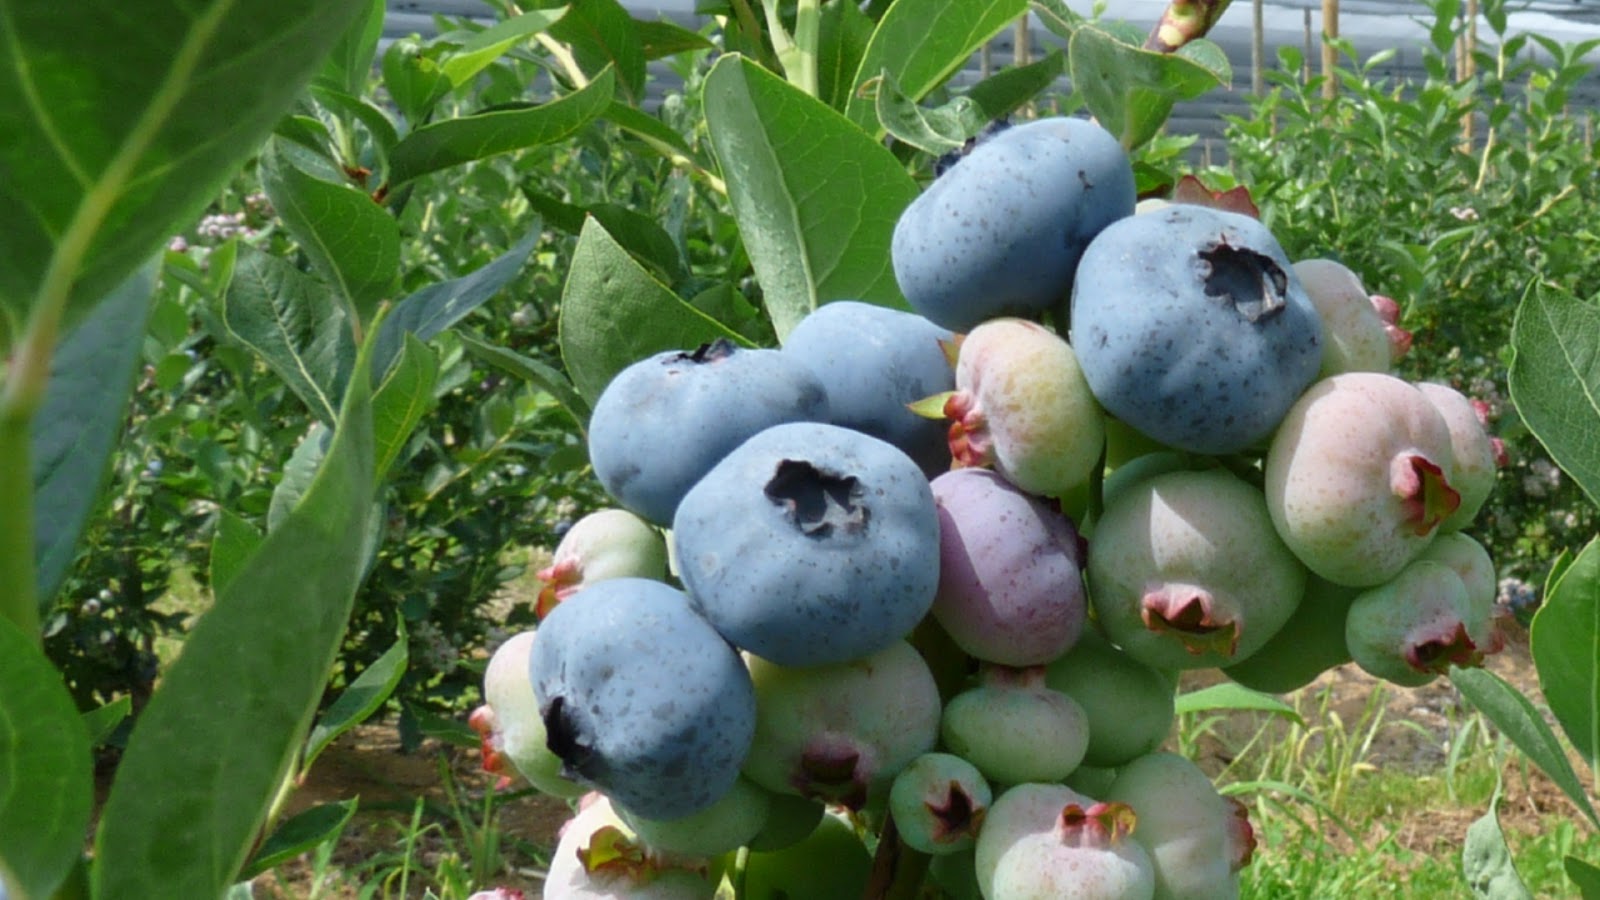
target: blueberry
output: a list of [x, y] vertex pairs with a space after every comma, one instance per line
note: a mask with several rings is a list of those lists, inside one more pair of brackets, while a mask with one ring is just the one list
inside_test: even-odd
[[870, 654], [907, 635], [929, 610], [938, 585], [939, 525], [931, 489], [919, 466], [892, 445], [850, 429], [819, 423], [789, 423], [765, 430], [722, 459], [682, 500], [673, 527], [680, 578], [708, 620], [734, 645], [784, 666], [809, 666], [843, 662]]
[[1003, 316], [1038, 317], [1066, 297], [1085, 247], [1103, 227], [1134, 212], [1137, 188], [1127, 154], [1111, 134], [1088, 120], [1053, 117], [1011, 127], [977, 144], [903, 211], [893, 234], [891, 256], [897, 282], [913, 309], [941, 326], [964, 332], [987, 319]]
[[625, 577], [595, 583], [557, 606], [541, 624], [528, 665], [550, 749], [562, 759], [562, 776], [596, 787], [639, 816], [667, 819], [689, 815], [712, 805], [732, 788], [755, 731], [755, 697], [752, 683], [740, 657], [694, 609], [685, 594], [659, 582]]
[[1199, 453], [1222, 454], [1238, 452], [1267, 439], [1296, 399], [1316, 377], [1322, 360], [1322, 326], [1287, 257], [1270, 232], [1256, 220], [1243, 215], [1187, 204], [1177, 204], [1158, 211], [1121, 220], [1099, 234], [1084, 253], [1070, 303], [1071, 341], [1091, 390], [1108, 412], [1160, 443]]
[[849, 300], [827, 303], [806, 316], [787, 336], [782, 351], [808, 364], [828, 393], [831, 423], [858, 430], [891, 443], [912, 457], [930, 478], [950, 468], [951, 461], [943, 423], [913, 414], [906, 405], [955, 388], [955, 376], [943, 344], [953, 339], [952, 333], [916, 314]]
[[595, 473], [608, 492], [623, 506], [657, 525], [668, 525], [683, 494], [727, 452], [766, 427], [783, 422], [828, 419], [827, 392], [806, 365], [774, 349], [746, 349], [721, 339], [692, 351], [666, 351], [628, 366], [609, 383], [596, 403], [590, 420], [588, 448]]

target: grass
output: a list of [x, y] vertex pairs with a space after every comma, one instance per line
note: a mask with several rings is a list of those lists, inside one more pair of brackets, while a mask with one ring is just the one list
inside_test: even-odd
[[[1286, 697], [1302, 721], [1256, 714], [1202, 714], [1182, 717], [1174, 741], [1192, 758], [1211, 759], [1218, 787], [1247, 804], [1259, 843], [1254, 860], [1242, 873], [1242, 896], [1248, 898], [1455, 897], [1468, 895], [1459, 860], [1467, 827], [1487, 810], [1497, 783], [1505, 784], [1499, 817], [1524, 882], [1536, 897], [1569, 898], [1577, 893], [1561, 868], [1565, 855], [1600, 860], [1600, 835], [1584, 826], [1555, 788], [1474, 712], [1446, 719], [1443, 735], [1394, 715], [1392, 703], [1403, 691], [1380, 684], [1368, 693], [1353, 717], [1350, 702], [1338, 703], [1332, 684]], [[1432, 743], [1439, 757], [1416, 765], [1392, 758], [1394, 747], [1424, 747]]]

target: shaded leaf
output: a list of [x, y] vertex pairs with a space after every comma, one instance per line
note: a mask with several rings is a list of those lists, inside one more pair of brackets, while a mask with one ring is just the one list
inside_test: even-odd
[[1052, 86], [1067, 71], [1067, 56], [1062, 50], [1053, 50], [1042, 58], [1026, 65], [1006, 68], [973, 85], [965, 95], [974, 102], [989, 120], [996, 120], [1008, 115]]
[[592, 218], [581, 232], [563, 291], [559, 323], [559, 338], [564, 365], [579, 395], [591, 406], [615, 373], [636, 361], [661, 351], [692, 348], [722, 336], [748, 346], [747, 341], [684, 302], [653, 277]]
[[1175, 710], [1178, 715], [1218, 710], [1229, 711], [1256, 711], [1270, 713], [1303, 725], [1303, 720], [1293, 708], [1276, 697], [1249, 689], [1231, 682], [1225, 682], [1202, 689], [1178, 695], [1175, 701]]
[[519, 274], [542, 234], [542, 224], [536, 221], [526, 235], [507, 251], [473, 272], [457, 278], [428, 285], [398, 302], [381, 324], [373, 352], [373, 375], [382, 376], [402, 348], [405, 334], [409, 333], [426, 342], [451, 327], [494, 296]]
[[219, 896], [235, 880], [304, 739], [332, 668], [367, 558], [374, 486], [370, 399], [365, 365], [356, 366], [332, 441], [310, 490], [281, 527], [273, 530], [194, 627], [134, 729], [104, 810], [95, 845], [94, 885], [96, 897], [128, 899]]
[[223, 302], [222, 321], [230, 336], [255, 352], [307, 406], [313, 416], [324, 422], [333, 422], [356, 352], [348, 319], [328, 287], [295, 268], [290, 262], [247, 246], [242, 249]]
[[705, 36], [664, 19], [650, 20], [634, 19], [634, 28], [645, 60], [663, 59], [684, 53], [712, 49], [716, 46]]
[[1590, 820], [1600, 826], [1600, 819], [1584, 793], [1583, 787], [1557, 737], [1528, 698], [1494, 674], [1481, 668], [1450, 667], [1449, 677], [1461, 694], [1479, 710], [1558, 786]]
[[819, 24], [818, 47], [818, 97], [834, 110], [844, 111], [855, 86], [855, 77], [876, 24], [856, 3], [849, 0], [832, 0], [823, 6]]
[[1524, 294], [1514, 320], [1512, 332], [1513, 355], [1508, 380], [1511, 399], [1525, 423], [1562, 469], [1572, 476], [1593, 502], [1600, 503], [1600, 307], [1582, 301], [1554, 285], [1535, 283]]
[[147, 0], [134, 6], [112, 0], [89, 0], [69, 6], [8, 0], [0, 3], [0, 34], [4, 34], [7, 62], [0, 71], [0, 230], [7, 248], [0, 256], [0, 348], [8, 344], [7, 326], [24, 321], [50, 270], [56, 279], [45, 292], [69, 296], [67, 327], [156, 253], [170, 236], [193, 221], [266, 137], [368, 0], [280, 0], [270, 3], [238, 3], [227, 0]]
[[10, 620], [0, 616], [0, 836], [0, 870], [7, 871], [22, 896], [48, 898], [65, 879], [79, 858], [93, 800], [93, 775], [88, 734], [58, 671], [42, 652], [36, 636], [22, 633]]
[[439, 362], [437, 355], [412, 334], [407, 333], [400, 356], [386, 374], [374, 396], [373, 405], [375, 460], [375, 478], [381, 483], [385, 475], [397, 459], [420, 421], [435, 405], [434, 389], [439, 375]]
[[991, 0], [979, 4], [965, 0], [896, 0], [882, 16], [865, 50], [853, 80], [854, 87], [847, 100], [846, 115], [856, 125], [876, 138], [885, 132], [875, 116], [873, 90], [868, 83], [887, 70], [907, 97], [917, 102], [959, 70], [979, 48], [1027, 10], [1027, 0]]
[[454, 87], [462, 87], [511, 49], [533, 36], [550, 28], [561, 19], [568, 10], [565, 6], [549, 9], [537, 9], [522, 13], [501, 21], [475, 34], [442, 60], [440, 69]]
[[1593, 539], [1564, 571], [1535, 614], [1530, 630], [1531, 648], [1542, 691], [1550, 709], [1590, 770], [1600, 778], [1600, 538]]
[[345, 801], [314, 806], [284, 821], [263, 842], [239, 876], [248, 879], [288, 862], [300, 855], [339, 837], [356, 812], [359, 801], [359, 796]]
[[42, 609], [50, 604], [77, 555], [78, 541], [108, 479], [111, 452], [121, 436], [151, 307], [156, 268], [152, 263], [134, 274], [89, 314], [55, 347], [43, 404], [32, 419], [30, 440], [33, 463], [35, 552], [37, 595]]
[[569, 45], [580, 68], [591, 78], [609, 67], [616, 74], [617, 92], [626, 99], [636, 101], [642, 98], [646, 66], [646, 59], [635, 21], [617, 0], [575, 0], [566, 15], [550, 29], [551, 36]]
[[82, 719], [90, 740], [90, 747], [103, 747], [118, 727], [132, 714], [132, 696], [125, 695], [113, 701], [82, 714]]
[[1186, 44], [1178, 54], [1166, 54], [1142, 49], [1141, 35], [1111, 32], [1111, 26], [1085, 25], [1074, 28], [1069, 47], [1069, 68], [1074, 89], [1083, 97], [1086, 107], [1102, 125], [1130, 149], [1145, 143], [1159, 131], [1175, 101], [1194, 99], [1212, 88], [1226, 85], [1232, 78], [1225, 54], [1204, 39]]
[[381, 63], [384, 87], [404, 118], [414, 126], [424, 123], [435, 104], [450, 92], [453, 86], [449, 78], [442, 70], [442, 61], [449, 49], [444, 43], [425, 43], [414, 35], [395, 40], [384, 53]]
[[463, 332], [457, 335], [465, 351], [480, 362], [526, 382], [551, 395], [573, 418], [582, 440], [590, 410], [589, 405], [577, 392], [565, 376], [556, 368], [503, 347], [491, 344], [474, 334]]
[[323, 180], [304, 170], [295, 158], [297, 150], [273, 140], [261, 161], [262, 186], [277, 214], [324, 279], [337, 288], [363, 322], [370, 320], [379, 302], [389, 298], [398, 281], [400, 258], [398, 222], [366, 193], [348, 184]]
[[[399, 139], [396, 125], [385, 111], [367, 99], [325, 87], [314, 87], [311, 92], [318, 102], [334, 112], [343, 114], [364, 125], [382, 151], [386, 153]], [[327, 146], [326, 140], [322, 146]]]
[[353, 95], [363, 91], [371, 74], [387, 8], [385, 0], [366, 0], [365, 7], [353, 22], [348, 26], [326, 58], [313, 84]]
[[612, 98], [616, 77], [607, 69], [582, 89], [542, 105], [502, 107], [426, 125], [411, 132], [396, 145], [390, 155], [390, 189], [430, 172], [515, 150], [565, 139], [606, 110]]
[[917, 185], [889, 150], [828, 107], [758, 65], [737, 55], [726, 55], [713, 66], [704, 86], [707, 124], [713, 147], [725, 178], [735, 219], [764, 295], [764, 303], [780, 341], [798, 321], [824, 301], [849, 298], [906, 309], [890, 265], [890, 242], [899, 214], [918, 194]]
[[314, 422], [283, 465], [282, 475], [271, 496], [267, 518], [268, 535], [277, 530], [300, 503], [316, 478], [332, 436], [328, 428], [320, 422]]
[[1567, 876], [1579, 890], [1581, 900], [1600, 900], [1600, 868], [1590, 863], [1573, 856], [1565, 856], [1564, 861], [1564, 870]]
[[258, 549], [264, 537], [252, 524], [228, 510], [222, 510], [219, 514], [209, 554], [209, 585], [214, 595], [223, 592], [244, 564]]
[[341, 735], [368, 719], [388, 700], [404, 675], [408, 664], [408, 639], [402, 624], [395, 643], [361, 673], [330, 706], [312, 730], [307, 742], [302, 768], [308, 771], [322, 751]]

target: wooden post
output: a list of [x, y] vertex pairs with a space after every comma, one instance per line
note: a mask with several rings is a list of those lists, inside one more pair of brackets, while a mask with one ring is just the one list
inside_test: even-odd
[[1338, 17], [1339, 13], [1339, 0], [1322, 0], [1322, 18], [1323, 34], [1321, 50], [1321, 73], [1324, 79], [1322, 90], [1323, 98], [1329, 102], [1337, 95], [1338, 83], [1335, 73], [1337, 54], [1329, 39], [1338, 37], [1339, 31]]
[[1311, 9], [1308, 7], [1303, 9], [1304, 49], [1302, 67], [1302, 83], [1309, 83], [1311, 76], [1311, 61], [1314, 51]]
[[1264, 95], [1264, 79], [1263, 68], [1265, 64], [1264, 53], [1264, 0], [1253, 0], [1253, 17], [1251, 51], [1252, 73], [1252, 93], [1258, 97]]
[[1014, 54], [1013, 65], [1019, 67], [1031, 63], [1031, 37], [1028, 29], [1029, 17], [1026, 13], [1016, 21], [1014, 31]]

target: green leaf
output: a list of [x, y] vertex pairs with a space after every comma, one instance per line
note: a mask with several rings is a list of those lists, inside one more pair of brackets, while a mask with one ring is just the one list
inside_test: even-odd
[[326, 87], [313, 86], [312, 94], [321, 105], [337, 113], [341, 113], [365, 126], [383, 152], [387, 153], [399, 140], [397, 128], [387, 112], [371, 102], [359, 96], [345, 93]]
[[31, 422], [36, 582], [41, 609], [49, 605], [77, 554], [79, 539], [108, 479], [110, 456], [122, 432], [150, 311], [157, 268], [153, 263], [134, 273], [55, 347], [43, 404]]
[[414, 126], [425, 123], [434, 105], [451, 91], [452, 83], [442, 70], [442, 60], [450, 49], [443, 43], [425, 44], [415, 36], [395, 40], [384, 53], [381, 63], [384, 87], [405, 119]]
[[974, 85], [965, 95], [976, 104], [986, 118], [992, 121], [1008, 115], [1052, 86], [1067, 70], [1066, 54], [1060, 50], [1053, 50], [1042, 58], [1028, 65], [1006, 68]]
[[135, 727], [107, 801], [96, 840], [95, 896], [107, 900], [219, 896], [236, 878], [305, 737], [332, 668], [367, 559], [374, 496], [372, 426], [366, 358], [355, 368], [331, 445], [308, 492], [281, 527], [272, 531], [192, 630]]
[[1222, 50], [1205, 41], [1192, 42], [1173, 55], [1143, 49], [1137, 35], [1114, 34], [1098, 26], [1085, 25], [1075, 28], [1069, 45], [1069, 69], [1074, 90], [1082, 96], [1087, 107], [1097, 120], [1130, 149], [1145, 143], [1158, 132], [1176, 101], [1193, 99], [1215, 87], [1228, 85], [1232, 71]]
[[93, 800], [93, 775], [88, 734], [56, 667], [44, 656], [36, 636], [22, 633], [11, 621], [0, 616], [0, 836], [0, 870], [7, 871], [21, 897], [48, 898], [64, 880], [80, 856]]
[[458, 337], [465, 351], [480, 362], [520, 379], [549, 394], [571, 415], [578, 428], [580, 439], [584, 439], [584, 429], [588, 420], [590, 409], [589, 405], [576, 391], [569, 380], [556, 368], [503, 347], [496, 346], [471, 333], [461, 332]]
[[1567, 876], [1579, 890], [1581, 900], [1600, 900], [1600, 867], [1570, 855], [1564, 858], [1564, 869]]
[[468, 275], [428, 285], [400, 301], [381, 324], [373, 352], [374, 376], [382, 376], [402, 348], [404, 335], [411, 334], [426, 342], [451, 327], [494, 296], [520, 273], [542, 234], [542, 223], [535, 222], [526, 235], [506, 252]]
[[402, 624], [395, 643], [361, 673], [332, 704], [314, 727], [307, 741], [302, 770], [309, 770], [322, 751], [341, 735], [370, 718], [390, 697], [404, 675], [408, 664], [408, 639]]
[[1206, 688], [1178, 695], [1175, 700], [1175, 712], [1180, 715], [1216, 710], [1235, 711], [1256, 711], [1270, 713], [1303, 725], [1303, 720], [1295, 709], [1276, 697], [1255, 691], [1231, 682], [1224, 682]]
[[968, 0], [896, 0], [879, 21], [855, 74], [846, 107], [847, 118], [874, 137], [881, 137], [885, 130], [875, 119], [874, 99], [867, 83], [887, 70], [908, 98], [918, 102], [962, 67], [977, 49], [1027, 11], [1027, 0], [991, 0], [977, 4]]
[[301, 502], [315, 480], [331, 439], [329, 429], [322, 422], [313, 422], [283, 466], [282, 475], [271, 496], [267, 517], [267, 530], [269, 534], [277, 530]]
[[569, 204], [526, 187], [523, 193], [532, 208], [558, 230], [575, 235], [579, 234], [591, 215], [639, 261], [649, 266], [657, 277], [669, 284], [687, 276], [688, 272], [677, 244], [656, 219], [619, 204], [605, 203], [583, 206]]
[[584, 88], [542, 105], [502, 107], [426, 125], [411, 132], [395, 146], [390, 156], [390, 189], [430, 172], [516, 150], [561, 140], [575, 133], [591, 120], [606, 110], [612, 99], [615, 77], [609, 69], [600, 73]]
[[636, 101], [642, 98], [646, 66], [646, 59], [635, 21], [617, 0], [575, 0], [566, 15], [550, 29], [551, 36], [569, 45], [580, 68], [592, 78], [609, 67], [616, 75], [618, 93], [627, 100]]
[[1498, 822], [1496, 811], [1500, 797], [1500, 786], [1498, 782], [1486, 813], [1468, 827], [1463, 846], [1462, 859], [1463, 874], [1474, 896], [1483, 900], [1532, 900], [1532, 896], [1518, 874], [1510, 851]]
[[876, 24], [856, 3], [849, 0], [832, 0], [823, 6], [818, 34], [818, 97], [834, 110], [844, 111], [855, 85], [854, 80]]
[[113, 0], [87, 0], [70, 6], [2, 0], [0, 26], [7, 63], [0, 72], [0, 233], [5, 236], [5, 252], [0, 254], [0, 348], [9, 343], [8, 332], [25, 319], [38, 294], [68, 298], [68, 326], [154, 255], [172, 235], [193, 221], [261, 143], [368, 0], [284, 0], [268, 3], [240, 3], [229, 0], [148, 0], [133, 6]]
[[264, 537], [251, 523], [226, 509], [220, 511], [210, 550], [209, 571], [209, 582], [213, 595], [221, 594], [259, 547]]
[[327, 286], [304, 274], [287, 261], [246, 246], [242, 249], [223, 302], [222, 319], [229, 336], [258, 354], [320, 421], [332, 423], [356, 353], [349, 321]]
[[395, 219], [366, 193], [346, 183], [335, 183], [317, 178], [297, 165], [297, 149], [273, 140], [261, 161], [262, 186], [278, 215], [323, 278], [335, 286], [364, 323], [371, 320], [379, 302], [389, 298], [398, 281], [400, 260], [399, 227]]
[[529, 11], [499, 22], [468, 39], [459, 49], [445, 57], [440, 68], [454, 87], [462, 87], [504, 54], [529, 38], [550, 28], [568, 11], [566, 7]]
[[579, 395], [590, 407], [616, 372], [634, 362], [661, 351], [692, 348], [720, 337], [748, 345], [746, 340], [689, 305], [654, 278], [592, 218], [579, 235], [563, 292], [559, 323], [559, 339], [564, 365]]
[[1033, 12], [1044, 26], [1053, 33], [1069, 41], [1077, 28], [1086, 23], [1085, 17], [1068, 7], [1063, 0], [1030, 0]]
[[1590, 820], [1600, 826], [1600, 819], [1590, 803], [1561, 743], [1539, 712], [1525, 696], [1494, 674], [1484, 669], [1452, 667], [1449, 672], [1450, 679], [1464, 697], [1478, 709], [1560, 788]]
[[715, 49], [715, 45], [705, 36], [664, 19], [644, 20], [635, 18], [633, 26], [638, 37], [642, 54], [647, 61], [672, 57], [684, 53]]
[[439, 374], [439, 362], [437, 355], [412, 334], [407, 333], [399, 358], [386, 374], [374, 395], [373, 412], [376, 454], [375, 476], [380, 483], [406, 445], [419, 422], [435, 405], [434, 390]]
[[705, 163], [679, 133], [655, 117], [619, 101], [613, 100], [601, 116], [623, 130], [631, 132], [665, 155], [667, 151], [679, 154], [703, 168], [708, 168]]
[[408, 711], [416, 723], [421, 734], [461, 748], [476, 749], [481, 746], [481, 736], [464, 722], [453, 718], [445, 718], [420, 707], [408, 706]]
[[889, 150], [831, 109], [765, 69], [737, 55], [725, 55], [714, 65], [703, 86], [708, 131], [727, 184], [735, 219], [764, 294], [765, 305], [780, 340], [803, 317], [823, 302], [847, 298], [906, 308], [890, 266], [890, 242], [900, 212], [919, 194], [916, 184]]
[[323, 804], [305, 810], [280, 824], [256, 851], [239, 876], [248, 879], [288, 862], [308, 851], [338, 838], [356, 813], [359, 801], [357, 797], [340, 802]]
[[1530, 627], [1531, 648], [1542, 692], [1556, 719], [1595, 775], [1600, 778], [1600, 538], [1593, 539], [1565, 570], [1553, 590], [1546, 595]]
[[91, 748], [104, 746], [114, 732], [132, 713], [132, 696], [125, 695], [111, 702], [81, 714], [82, 721], [89, 736]]
[[1554, 285], [1535, 283], [1524, 294], [1514, 320], [1511, 340], [1514, 353], [1508, 379], [1511, 399], [1527, 426], [1550, 453], [1555, 462], [1577, 482], [1593, 502], [1600, 503], [1600, 307], [1582, 301]]
[[323, 64], [314, 84], [352, 95], [362, 94], [372, 73], [377, 47], [382, 34], [387, 6], [385, 0], [367, 0], [361, 13], [342, 34]]
[[988, 120], [974, 102], [963, 95], [936, 109], [925, 109], [901, 92], [890, 76], [885, 72], [876, 90], [876, 115], [888, 133], [897, 140], [934, 156], [939, 156], [957, 149], [983, 129]]

